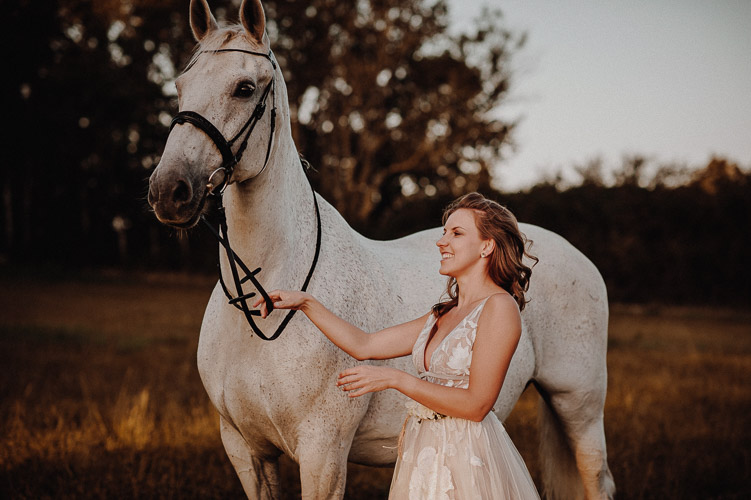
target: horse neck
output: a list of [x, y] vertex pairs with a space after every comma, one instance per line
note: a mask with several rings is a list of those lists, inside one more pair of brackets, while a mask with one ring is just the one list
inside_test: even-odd
[[[313, 199], [313, 192], [303, 170], [294, 144], [290, 137], [277, 144], [266, 168], [259, 176], [229, 187], [225, 193], [225, 203], [229, 237], [233, 249], [250, 268], [262, 267], [263, 271], [259, 276], [261, 282], [273, 288], [299, 288], [307, 274], [315, 248], [317, 227]], [[225, 256], [222, 260], [223, 271], [227, 270]]]

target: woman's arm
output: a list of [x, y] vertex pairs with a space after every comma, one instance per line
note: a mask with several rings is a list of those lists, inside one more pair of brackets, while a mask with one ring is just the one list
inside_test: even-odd
[[481, 421], [493, 407], [503, 384], [507, 370], [521, 334], [521, 320], [517, 306], [511, 297], [505, 294], [491, 296], [485, 306], [479, 319], [470, 368], [469, 388], [465, 389], [448, 387], [422, 380], [407, 373], [389, 367], [359, 366], [343, 371], [337, 383], [352, 397], [360, 396], [369, 392], [392, 388], [400, 391], [412, 399], [441, 414], [477, 421]]
[[[427, 320], [428, 314], [409, 322], [387, 328], [375, 333], [367, 333], [332, 313], [308, 292], [274, 290], [268, 294], [276, 309], [294, 309], [302, 311], [334, 344], [358, 360], [373, 359], [387, 359], [410, 354], [419, 333]], [[263, 318], [267, 316], [264, 300], [260, 297], [253, 307], [260, 307]]]

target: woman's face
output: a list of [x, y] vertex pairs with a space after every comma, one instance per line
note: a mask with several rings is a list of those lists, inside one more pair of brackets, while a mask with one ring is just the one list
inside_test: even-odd
[[476, 225], [475, 216], [470, 209], [458, 209], [449, 216], [444, 226], [444, 233], [441, 239], [436, 243], [441, 253], [441, 261], [440, 274], [456, 277], [472, 267], [479, 264], [481, 260], [481, 254], [488, 242], [482, 238]]

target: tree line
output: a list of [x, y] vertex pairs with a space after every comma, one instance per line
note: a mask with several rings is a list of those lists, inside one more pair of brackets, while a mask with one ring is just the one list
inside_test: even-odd
[[[511, 210], [521, 222], [535, 224], [560, 234], [592, 260], [604, 277], [611, 301], [638, 303], [705, 304], [747, 307], [751, 302], [751, 266], [747, 263], [751, 239], [751, 172], [723, 158], [712, 158], [704, 168], [690, 170], [669, 165], [657, 166], [657, 172], [647, 175], [642, 171], [647, 161], [642, 157], [624, 158], [623, 164], [613, 172], [615, 180], [608, 180], [596, 160], [581, 169], [582, 183], [574, 186], [564, 185], [560, 179], [551, 179], [523, 192], [495, 193], [490, 186], [483, 186], [482, 191]], [[399, 227], [398, 235], [407, 234], [413, 230], [436, 225], [442, 209], [450, 198], [411, 201], [405, 210], [381, 227], [379, 235], [391, 234], [393, 227]], [[432, 223], [422, 225], [430, 217]]]
[[563, 235], [595, 263], [605, 278], [611, 301], [650, 302], [744, 306], [751, 304], [751, 268], [746, 261], [751, 244], [751, 173], [724, 159], [715, 158], [692, 175], [688, 182], [675, 186], [659, 182], [647, 187], [641, 187], [634, 176], [625, 175], [616, 185], [608, 186], [591, 182], [558, 193], [547, 185], [538, 186], [528, 193], [513, 195], [508, 204], [517, 205], [520, 219], [544, 226]]
[[[273, 50], [283, 69], [289, 93], [294, 141], [316, 170], [309, 172], [313, 185], [358, 230], [372, 238], [390, 238], [439, 224], [441, 210], [452, 198], [476, 189], [508, 205], [521, 219], [563, 234], [600, 267], [614, 301], [747, 302], [750, 297], [748, 269], [744, 265], [749, 217], [748, 174], [719, 158], [702, 170], [712, 182], [692, 177], [673, 182], [665, 169], [645, 182], [641, 161], [625, 162], [613, 184], [605, 182], [594, 164], [581, 168], [582, 185], [567, 187], [552, 179], [523, 193], [505, 194], [492, 190], [490, 170], [512, 139], [515, 124], [492, 118], [487, 111], [503, 106], [513, 80], [508, 62], [523, 45], [526, 36], [507, 30], [500, 12], [486, 11], [471, 34], [451, 34], [445, 1], [368, 1], [351, 4], [329, 0], [271, 0], [264, 2]], [[112, 267], [212, 271], [218, 254], [210, 236], [199, 229], [184, 233], [161, 226], [150, 212], [145, 199], [148, 177], [158, 162], [176, 106], [172, 83], [195, 46], [188, 25], [186, 0], [134, 1], [59, 0], [51, 2], [2, 2], [0, 9], [7, 26], [1, 33], [9, 71], [0, 83], [10, 128], [6, 133], [1, 182], [3, 228], [0, 237], [0, 260], [6, 269], [19, 265], [80, 268]], [[210, 1], [219, 21], [232, 21], [239, 1]]]

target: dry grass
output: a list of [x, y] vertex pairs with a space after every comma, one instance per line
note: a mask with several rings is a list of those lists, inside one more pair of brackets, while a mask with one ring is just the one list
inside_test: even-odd
[[[209, 279], [162, 276], [141, 277], [127, 280], [115, 276], [95, 281], [38, 283], [6, 278], [0, 282], [0, 394], [0, 498], [216, 498], [241, 497], [243, 493], [220, 443], [216, 415], [201, 386], [194, 360], [201, 317], [212, 283]], [[609, 460], [621, 498], [751, 498], [751, 313], [689, 309], [613, 307], [609, 357], [610, 382], [606, 413]], [[506, 424], [534, 477], [538, 477], [535, 419], [536, 394], [528, 390]], [[392, 470], [350, 466], [347, 497], [352, 499], [385, 498]], [[295, 465], [284, 459], [281, 470], [288, 498], [300, 497]]]

